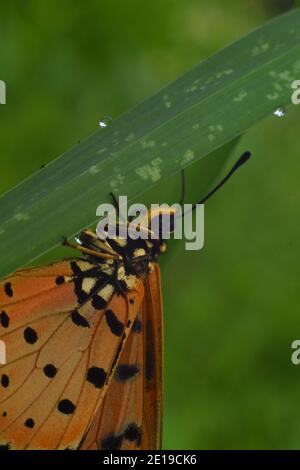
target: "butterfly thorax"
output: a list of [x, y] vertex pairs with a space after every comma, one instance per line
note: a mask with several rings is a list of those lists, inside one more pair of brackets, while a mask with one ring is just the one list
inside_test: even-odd
[[165, 243], [159, 239], [144, 239], [140, 238], [136, 239], [117, 237], [112, 238], [108, 237], [104, 240], [100, 240], [95, 233], [89, 230], [84, 230], [77, 239], [78, 243], [83, 247], [96, 253], [89, 257], [93, 262], [103, 264], [102, 255], [112, 256], [109, 260], [105, 259], [105, 263], [114, 264], [121, 268], [125, 275], [141, 277], [147, 276], [152, 269], [152, 263], [166, 248]]

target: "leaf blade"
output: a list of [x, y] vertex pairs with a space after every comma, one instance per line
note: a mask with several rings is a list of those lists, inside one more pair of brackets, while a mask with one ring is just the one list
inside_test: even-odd
[[0, 198], [0, 241], [2, 249], [0, 272], [3, 275], [28, 262], [59, 244], [63, 236], [69, 236], [95, 221], [96, 206], [107, 201], [109, 191], [128, 195], [129, 199], [133, 199], [149, 188], [229, 142], [281, 105], [290, 101], [291, 83], [300, 73], [300, 35], [298, 26], [300, 18], [300, 9], [296, 9], [269, 22], [235, 43], [227, 47], [202, 63], [150, 98], [114, 121], [110, 127], [96, 133]]

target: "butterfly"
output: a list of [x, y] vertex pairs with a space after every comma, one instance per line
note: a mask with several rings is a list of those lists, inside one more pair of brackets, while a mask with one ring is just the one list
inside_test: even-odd
[[[45, 266], [20, 270], [0, 282], [0, 338], [6, 345], [8, 363], [0, 366], [0, 449], [5, 450], [56, 450], [74, 449], [87, 450], [142, 449], [153, 450], [161, 448], [162, 423], [163, 345], [163, 322], [160, 271], [156, 258], [167, 249], [164, 240], [159, 237], [138, 238], [108, 237], [104, 241], [88, 228], [79, 235], [76, 246], [83, 256], [59, 261]], [[219, 185], [200, 202], [206, 201], [250, 155], [247, 151]], [[162, 215], [160, 211], [148, 211], [146, 231], [150, 232], [153, 219]], [[167, 213], [172, 219], [176, 215], [171, 208]]]

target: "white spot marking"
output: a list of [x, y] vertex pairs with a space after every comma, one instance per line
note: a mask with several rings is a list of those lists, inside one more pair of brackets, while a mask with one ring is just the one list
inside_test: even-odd
[[82, 289], [86, 294], [90, 294], [90, 293], [94, 287], [96, 283], [96, 279], [95, 278], [91, 278], [87, 277], [88, 278], [84, 278], [82, 282]]
[[114, 291], [114, 289], [113, 285], [109, 284], [108, 284], [100, 290], [100, 296], [106, 301], [108, 301], [111, 297]]

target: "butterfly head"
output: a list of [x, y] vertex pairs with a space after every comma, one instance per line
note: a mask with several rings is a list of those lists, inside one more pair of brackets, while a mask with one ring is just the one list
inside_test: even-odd
[[157, 209], [150, 209], [147, 213], [146, 218], [142, 221], [143, 225], [146, 225], [148, 230], [151, 235], [151, 239], [157, 239], [161, 242], [159, 246], [160, 246], [160, 252], [164, 252], [166, 248], [166, 245], [163, 239], [167, 239], [171, 236], [169, 235], [174, 232], [175, 225], [176, 213], [175, 209], [168, 207], [160, 207]]

